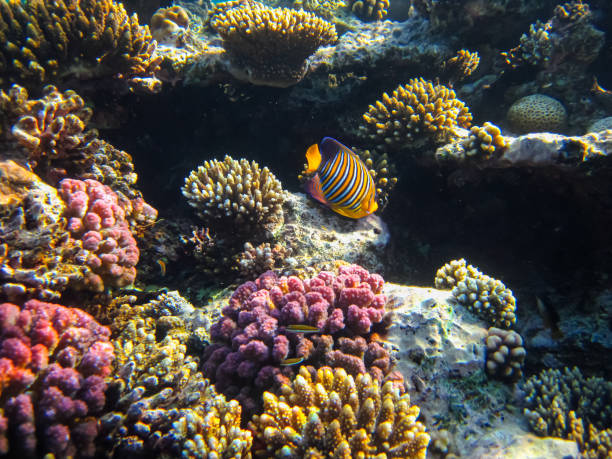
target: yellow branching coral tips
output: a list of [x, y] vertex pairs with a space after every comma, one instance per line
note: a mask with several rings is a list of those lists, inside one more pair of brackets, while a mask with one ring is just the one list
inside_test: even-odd
[[230, 70], [235, 77], [255, 84], [282, 87], [286, 87], [295, 84], [301, 80], [307, 71], [307, 59], [318, 47], [330, 44], [338, 40], [334, 25], [318, 17], [311, 13], [284, 8], [270, 8], [252, 0], [227, 2], [218, 4], [212, 13], [211, 24], [223, 39], [223, 46], [227, 53], [230, 61]]
[[489, 161], [499, 158], [509, 146], [509, 141], [502, 135], [499, 127], [486, 121], [483, 126], [473, 126], [470, 131], [469, 135], [465, 138], [455, 143], [448, 144], [441, 147], [436, 151], [436, 159], [439, 163], [454, 162], [459, 163], [468, 161], [476, 163]]
[[387, 15], [387, 11], [389, 7], [389, 0], [356, 0], [352, 2], [351, 9], [358, 17], [364, 20], [383, 20]]
[[280, 397], [268, 392], [264, 393], [264, 412], [259, 416], [254, 416], [248, 427], [254, 432], [254, 442], [260, 442], [267, 449], [255, 452], [263, 457], [284, 457], [299, 458], [303, 457], [374, 458], [425, 458], [430, 438], [421, 422], [417, 421], [420, 408], [410, 405], [409, 394], [400, 395], [399, 388], [391, 382], [381, 385], [368, 374], [361, 374], [354, 378], [341, 368], [322, 367], [316, 371], [303, 366], [290, 385], [283, 385]]
[[478, 67], [480, 61], [480, 57], [477, 51], [472, 52], [465, 49], [460, 49], [456, 55], [445, 62], [444, 67], [444, 77], [451, 82], [461, 81], [471, 75]]
[[467, 264], [465, 259], [458, 259], [446, 264], [437, 271], [435, 279], [435, 287], [441, 289], [452, 288], [452, 294], [460, 304], [464, 305], [468, 310], [482, 317], [494, 326], [509, 329], [514, 325], [516, 319], [515, 315], [516, 301], [511, 291], [500, 281], [483, 274], [475, 267]]
[[463, 102], [456, 98], [455, 91], [443, 85], [435, 85], [429, 81], [420, 78], [410, 80], [407, 85], [401, 85], [390, 95], [384, 92], [381, 100], [375, 102], [363, 116], [364, 123], [360, 128], [361, 132], [371, 139], [384, 142], [389, 150], [398, 151], [404, 149], [413, 150], [432, 143], [437, 144], [445, 143], [453, 137], [453, 129], [458, 126], [464, 128], [469, 128], [472, 118], [470, 112]]
[[270, 229], [283, 221], [282, 204], [284, 200], [284, 193], [280, 182], [266, 166], [262, 170], [256, 162], [244, 159], [236, 160], [227, 155], [223, 161], [215, 160], [207, 161], [187, 177], [182, 192], [191, 206], [195, 208], [199, 216], [203, 219], [206, 226], [242, 234], [260, 231], [259, 226]]
[[152, 77], [159, 64], [159, 59], [154, 56], [155, 44], [146, 26], [139, 26], [137, 15], [129, 16], [122, 4], [109, 0], [54, 1], [30, 0], [26, 2], [18, 0], [0, 0], [0, 85], [6, 85], [12, 82], [28, 85], [36, 85], [48, 81], [56, 81], [72, 76], [83, 78], [111, 76], [127, 79], [132, 86], [153, 91], [160, 89], [160, 82]]

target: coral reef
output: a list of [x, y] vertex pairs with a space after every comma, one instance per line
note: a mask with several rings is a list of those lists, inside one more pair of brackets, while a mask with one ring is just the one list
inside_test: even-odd
[[396, 152], [404, 150], [413, 151], [430, 144], [439, 144], [447, 142], [452, 139], [456, 127], [469, 128], [472, 117], [468, 109], [455, 95], [454, 91], [443, 85], [435, 85], [423, 78], [410, 80], [405, 86], [400, 85], [390, 96], [384, 92], [381, 100], [370, 106], [368, 111], [363, 116], [364, 123], [360, 128], [361, 134], [373, 141], [384, 142], [385, 148], [390, 152]]
[[0, 5], [0, 59], [3, 76], [0, 82], [4, 87], [13, 82], [32, 87], [45, 82], [59, 82], [71, 78], [83, 79], [110, 76], [125, 80], [131, 87], [155, 92], [161, 90], [161, 83], [153, 77], [160, 60], [154, 55], [155, 47], [147, 26], [140, 26], [136, 15], [129, 17], [122, 4], [109, 0], [98, 1], [84, 0], [77, 2], [45, 2], [41, 0], [24, 2], [4, 0]]
[[193, 330], [188, 330], [187, 321], [193, 322], [194, 308], [176, 293], [168, 293], [146, 304], [122, 304], [116, 311], [113, 326], [116, 336], [113, 341], [116, 351], [113, 380], [109, 385], [108, 395], [112, 409], [101, 418], [101, 443], [107, 448], [110, 457], [150, 457], [159, 455], [197, 457], [248, 457], [252, 439], [250, 432], [240, 429], [241, 409], [237, 401], [227, 401], [223, 396], [218, 395], [198, 370], [198, 358], [188, 354], [187, 349], [193, 339], [197, 339], [199, 320], [192, 324]]
[[371, 457], [384, 458], [399, 457], [425, 459], [430, 438], [423, 424], [418, 421], [419, 407], [410, 404], [409, 394], [400, 395], [400, 389], [389, 382], [382, 385], [367, 374], [361, 374], [354, 378], [341, 368], [322, 367], [316, 370], [303, 367], [289, 385], [282, 385], [280, 397], [269, 392], [264, 392], [264, 412], [259, 416], [254, 416], [249, 425], [257, 441], [265, 445], [264, 457]]
[[566, 111], [562, 104], [554, 98], [541, 94], [535, 94], [521, 98], [513, 103], [508, 110], [506, 117], [513, 129], [520, 133], [535, 132], [561, 132], [565, 128], [567, 119]]
[[443, 72], [443, 79], [452, 83], [462, 81], [473, 73], [477, 68], [480, 62], [480, 57], [478, 53], [479, 52], [462, 49], [457, 52], [457, 54], [445, 62]]
[[0, 120], [7, 144], [17, 143], [23, 148], [10, 153], [15, 160], [29, 165], [39, 175], [50, 184], [56, 185], [61, 178], [68, 176], [81, 179], [94, 179], [112, 188], [125, 203], [128, 221], [133, 226], [152, 224], [158, 213], [142, 199], [142, 194], [135, 187], [137, 179], [131, 156], [98, 138], [95, 130], [85, 130], [92, 113], [78, 94], [70, 90], [59, 92], [56, 87], [49, 85], [42, 88], [42, 97], [38, 99], [29, 99], [28, 92], [22, 87], [14, 85], [6, 92], [0, 90], [0, 106], [3, 111], [3, 116]]
[[526, 353], [521, 336], [516, 332], [512, 330], [504, 330], [494, 327], [488, 328], [486, 342], [486, 371], [489, 376], [513, 382], [519, 380], [522, 376], [522, 369]]
[[263, 243], [255, 247], [248, 241], [244, 246], [244, 251], [237, 255], [236, 268], [243, 277], [255, 279], [261, 274], [267, 271], [280, 268], [283, 264], [285, 259], [288, 255], [287, 249], [280, 244], [276, 244], [272, 247], [269, 243]]
[[285, 87], [295, 84], [303, 78], [309, 68], [306, 59], [320, 47], [334, 42], [338, 39], [334, 25], [310, 13], [283, 8], [270, 8], [252, 0], [239, 0], [217, 4], [211, 15], [211, 26], [222, 36], [224, 48], [230, 59], [230, 72], [237, 78], [254, 84]]
[[66, 288], [81, 286], [90, 269], [75, 258], [80, 249], [78, 243], [70, 237], [64, 217], [65, 204], [55, 189], [44, 183], [33, 173], [12, 161], [0, 161], [0, 298], [15, 302], [31, 298], [37, 298], [43, 300], [56, 300]]
[[597, 132], [607, 130], [612, 130], [612, 116], [610, 117], [606, 117], [598, 120], [594, 122], [588, 127], [587, 132]]
[[492, 160], [499, 159], [506, 149], [508, 148], [509, 142], [505, 137], [501, 135], [501, 130], [495, 125], [486, 121], [483, 126], [472, 126], [468, 135], [464, 138], [441, 147], [435, 153], [436, 161], [441, 164], [448, 163], [454, 163], [458, 164], [468, 162], [480, 164]]
[[187, 177], [182, 192], [191, 206], [195, 208], [199, 216], [207, 226], [236, 234], [251, 234], [260, 232], [262, 228], [269, 231], [282, 222], [283, 217], [282, 206], [284, 195], [281, 184], [266, 166], [262, 170], [256, 162], [243, 159], [235, 160], [227, 155], [223, 161], [215, 160], [207, 161]]
[[[324, 271], [313, 278], [303, 281], [294, 276], [280, 278], [273, 272], [264, 273], [254, 282], [246, 282], [236, 289], [223, 311], [223, 317], [211, 327], [212, 344], [205, 350], [203, 372], [215, 382], [217, 390], [241, 402], [246, 413], [250, 413], [255, 408], [264, 389], [286, 382], [293, 372], [292, 367], [283, 365], [288, 359], [309, 362], [334, 358], [337, 364], [344, 361], [358, 372], [366, 369], [363, 361], [356, 362], [353, 354], [370, 350], [365, 340], [345, 342], [344, 349], [352, 354], [332, 351], [334, 337], [358, 337], [369, 334], [374, 326], [383, 320], [386, 297], [382, 294], [383, 278], [356, 265], [339, 266], [338, 275]], [[378, 347], [373, 346], [368, 358], [372, 366], [382, 365], [376, 375], [382, 377], [390, 365]], [[306, 325], [315, 327], [316, 333], [306, 334], [290, 330], [291, 325]]]
[[100, 326], [90, 315], [76, 308], [66, 308], [59, 305], [30, 300], [21, 307], [6, 302], [0, 305], [0, 454], [22, 455], [28, 457], [50, 454], [56, 457], [93, 457], [95, 450], [94, 442], [99, 428], [96, 417], [105, 406], [106, 377], [110, 374], [113, 357], [113, 347], [109, 340], [110, 331], [105, 327]]
[[362, 160], [367, 167], [369, 172], [372, 176], [376, 187], [376, 198], [379, 209], [383, 209], [388, 202], [391, 193], [398, 181], [396, 168], [394, 163], [389, 157], [387, 153], [380, 153], [374, 150], [366, 150], [352, 149]]
[[351, 10], [360, 18], [364, 20], [383, 20], [387, 15], [387, 11], [389, 7], [389, 0], [355, 0], [351, 2]]
[[294, 0], [293, 4], [293, 8], [298, 9], [302, 9], [313, 12], [315, 14], [327, 20], [334, 21], [338, 18], [347, 7], [347, 3], [343, 0]]
[[507, 329], [512, 327], [516, 320], [515, 315], [516, 301], [511, 291], [500, 281], [483, 274], [475, 267], [466, 263], [465, 259], [453, 260], [437, 270], [435, 280], [435, 288], [446, 289], [452, 289], [452, 294], [458, 302], [496, 327], [501, 327]]
[[178, 45], [183, 40], [182, 36], [189, 23], [189, 16], [185, 9], [178, 5], [174, 5], [170, 7], [158, 9], [152, 17], [150, 23], [151, 34], [155, 40], [159, 43]]
[[85, 281], [89, 289], [95, 291], [101, 291], [106, 287], [122, 287], [133, 283], [136, 275], [136, 266], [139, 256], [139, 251], [126, 219], [125, 205], [110, 188], [94, 180], [84, 180], [64, 179], [60, 184], [60, 194], [66, 203], [65, 216], [68, 220], [67, 228], [73, 238], [81, 241], [82, 252], [77, 256], [93, 271]]
[[543, 370], [539, 375], [535, 375], [528, 379], [524, 386], [526, 403], [525, 414], [533, 430], [540, 436], [551, 436], [570, 439], [576, 441], [584, 457], [591, 458], [607, 458], [612, 454], [612, 426], [610, 422], [612, 418], [612, 383], [597, 377], [585, 378], [577, 367], [570, 370], [567, 366], [562, 371], [553, 369]]

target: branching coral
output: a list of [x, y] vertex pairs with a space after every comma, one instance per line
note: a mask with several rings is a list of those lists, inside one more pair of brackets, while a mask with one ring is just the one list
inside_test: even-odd
[[303, 9], [307, 11], [310, 11], [323, 18], [332, 21], [336, 19], [338, 14], [342, 14], [341, 12], [346, 9], [347, 5], [344, 0], [294, 0], [293, 4], [293, 8], [298, 9]]
[[111, 187], [125, 204], [129, 222], [133, 226], [148, 224], [155, 220], [157, 213], [152, 207], [145, 203], [140, 192], [135, 187], [137, 178], [130, 155], [99, 139], [96, 130], [85, 130], [92, 113], [80, 96], [73, 91], [60, 92], [53, 86], [45, 86], [41, 99], [29, 99], [27, 90], [14, 84], [8, 92], [0, 91], [0, 107], [3, 112], [0, 120], [7, 142], [16, 142], [23, 148], [23, 152], [15, 158], [26, 163], [32, 168], [46, 181], [54, 185], [62, 178], [67, 176], [83, 179], [94, 179]]
[[161, 83], [152, 77], [159, 64], [159, 59], [154, 55], [155, 47], [147, 26], [140, 26], [136, 14], [129, 18], [122, 4], [109, 0], [53, 1], [36, 0], [25, 2], [10, 0], [0, 2], [0, 69], [3, 75], [0, 84], [7, 85], [14, 82], [30, 86], [39, 85], [44, 82], [64, 80], [69, 77], [86, 78], [109, 76], [125, 79], [134, 87], [155, 91], [160, 89]]
[[492, 327], [488, 329], [486, 340], [486, 370], [488, 375], [501, 379], [511, 381], [518, 381], [522, 376], [522, 368], [526, 354], [521, 336], [517, 332], [510, 330], [504, 330]]
[[241, 429], [241, 406], [235, 401], [228, 401], [216, 392], [197, 370], [198, 359], [188, 354], [187, 348], [196, 331], [189, 331], [184, 318], [195, 309], [175, 292], [142, 305], [123, 304], [116, 313], [112, 326], [117, 336], [113, 341], [116, 349], [114, 379], [108, 391], [112, 410], [101, 418], [102, 431], [100, 440], [113, 457], [147, 457], [160, 456], [246, 458], [250, 457], [251, 433]]
[[308, 12], [282, 8], [270, 8], [252, 0], [242, 0], [218, 4], [212, 14], [211, 25], [223, 38], [223, 46], [228, 54], [231, 64], [230, 71], [238, 78], [255, 84], [284, 87], [298, 83], [304, 76], [308, 69], [306, 59], [320, 47], [334, 42], [338, 39], [334, 25]]
[[469, 135], [465, 138], [439, 148], [436, 152], [436, 160], [440, 163], [460, 163], [471, 162], [476, 164], [496, 159], [500, 157], [508, 147], [509, 143], [507, 139], [501, 135], [501, 130], [495, 125], [486, 121], [483, 126], [473, 126], [470, 131]]
[[530, 26], [529, 32], [521, 36], [519, 46], [501, 54], [509, 66], [516, 67], [526, 64], [548, 68], [552, 71], [565, 61], [574, 61], [583, 66], [588, 64], [595, 59], [604, 43], [604, 34], [589, 23], [592, 15], [589, 6], [581, 1], [573, 1], [555, 6], [553, 17], [545, 23], [538, 21]]
[[282, 266], [283, 262], [286, 257], [288, 252], [286, 248], [280, 244], [276, 244], [272, 247], [269, 243], [263, 243], [255, 247], [251, 243], [247, 242], [244, 246], [244, 251], [238, 255], [235, 266], [242, 276], [249, 278], [255, 278], [265, 272]]
[[60, 193], [66, 203], [65, 215], [68, 220], [68, 228], [73, 238], [81, 241], [82, 252], [78, 256], [93, 271], [86, 281], [90, 290], [102, 291], [105, 286], [122, 287], [133, 283], [136, 275], [135, 266], [140, 255], [126, 219], [125, 205], [119, 201], [117, 195], [108, 187], [93, 180], [83, 181], [64, 178], [60, 184]]
[[255, 441], [261, 442], [266, 448], [265, 457], [372, 457], [383, 459], [396, 457], [425, 459], [430, 438], [423, 424], [418, 421], [419, 407], [410, 404], [409, 394], [400, 395], [400, 390], [389, 381], [383, 385], [367, 374], [361, 374], [354, 378], [346, 373], [343, 369], [324, 367], [315, 372], [303, 367], [290, 385], [283, 385], [280, 397], [268, 392], [264, 393], [264, 414], [254, 417], [249, 425], [255, 436]]
[[105, 405], [106, 377], [110, 374], [113, 357], [113, 347], [109, 340], [110, 330], [101, 326], [88, 314], [78, 309], [30, 300], [22, 307], [8, 303], [0, 304], [0, 455], [32, 457], [49, 454], [59, 457], [92, 457], [95, 451], [94, 442], [98, 432], [98, 422], [96, 418]]
[[513, 326], [516, 320], [515, 315], [516, 301], [511, 291], [500, 281], [483, 274], [475, 267], [467, 264], [464, 259], [450, 261], [437, 271], [435, 281], [436, 288], [447, 289], [452, 287], [452, 294], [460, 304], [464, 305], [467, 309], [482, 317], [496, 327], [509, 328]]
[[351, 5], [352, 11], [360, 18], [366, 20], [383, 20], [387, 15], [387, 11], [389, 7], [389, 0], [354, 0]]
[[392, 162], [387, 153], [380, 154], [374, 150], [365, 150], [361, 151], [357, 149], [352, 149], [364, 162], [373, 178], [376, 185], [376, 198], [379, 205], [379, 209], [383, 209], [386, 205], [389, 199], [390, 195], [398, 180], [395, 164]]
[[384, 92], [381, 100], [370, 106], [368, 111], [363, 116], [364, 124], [359, 128], [363, 135], [375, 141], [384, 142], [388, 150], [394, 152], [405, 150], [413, 151], [426, 145], [445, 143], [453, 137], [453, 129], [458, 126], [466, 128], [470, 126], [472, 117], [464, 103], [456, 98], [454, 91], [443, 85], [435, 85], [423, 79], [410, 79], [408, 84], [404, 86], [400, 85], [390, 96]]
[[533, 430], [540, 436], [552, 436], [574, 440], [578, 443], [580, 450], [585, 457], [596, 459], [610, 457], [612, 453], [612, 383], [596, 377], [585, 378], [577, 368], [571, 370], [566, 367], [563, 371], [550, 369], [528, 379], [524, 386], [526, 403], [525, 414]]
[[534, 94], [522, 98], [513, 103], [508, 110], [507, 118], [512, 127], [520, 133], [537, 132], [561, 132], [565, 127], [567, 118], [567, 114], [563, 105], [557, 100], [551, 97], [541, 94]]
[[207, 161], [187, 177], [182, 192], [191, 206], [195, 208], [206, 225], [216, 229], [223, 229], [224, 232], [231, 231], [237, 234], [258, 233], [262, 229], [269, 230], [281, 222], [283, 217], [282, 206], [284, 199], [281, 184], [266, 166], [262, 170], [255, 161], [248, 162], [245, 158], [238, 161], [226, 156], [223, 161], [213, 160]]
[[472, 52], [466, 49], [462, 49], [458, 51], [456, 55], [445, 62], [443, 71], [444, 73], [444, 79], [450, 82], [458, 82], [470, 76], [477, 68], [480, 62], [480, 57], [477, 51]]
[[[386, 298], [382, 293], [383, 279], [356, 265], [340, 266], [337, 276], [330, 272], [320, 272], [316, 277], [303, 281], [296, 277], [279, 277], [272, 272], [264, 273], [256, 281], [243, 284], [234, 292], [223, 312], [223, 317], [211, 327], [211, 337], [214, 343], [205, 350], [203, 373], [214, 380], [218, 390], [240, 401], [247, 412], [251, 412], [258, 403], [263, 390], [287, 381], [293, 369], [282, 364], [288, 359], [300, 359], [313, 364], [329, 364], [346, 365], [347, 371], [361, 372], [376, 367], [375, 376], [381, 379], [390, 368], [388, 353], [379, 345], [369, 346], [365, 339], [357, 340], [361, 336], [367, 336], [383, 318]], [[317, 328], [318, 334], [304, 334], [290, 330], [290, 325], [308, 325]], [[335, 345], [335, 338], [354, 337], [349, 341]]]

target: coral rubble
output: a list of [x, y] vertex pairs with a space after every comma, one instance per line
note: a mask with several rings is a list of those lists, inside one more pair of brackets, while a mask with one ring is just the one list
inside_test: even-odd
[[341, 368], [322, 367], [315, 371], [302, 367], [298, 375], [288, 384], [282, 386], [279, 397], [269, 392], [264, 393], [264, 413], [254, 417], [249, 425], [255, 434], [255, 439], [265, 445], [265, 457], [369, 457], [386, 458], [397, 457], [425, 459], [430, 438], [423, 424], [418, 420], [419, 408], [410, 404], [409, 394], [400, 395], [400, 389], [391, 382], [382, 384], [367, 374], [360, 374], [354, 378]]
[[258, 233], [262, 229], [271, 230], [282, 221], [282, 204], [284, 200], [284, 193], [280, 182], [266, 166], [262, 170], [256, 162], [243, 159], [237, 161], [226, 155], [223, 161], [215, 160], [207, 161], [187, 177], [182, 192], [191, 206], [195, 208], [205, 225], [240, 234]]
[[93, 457], [95, 452], [94, 444], [99, 428], [97, 417], [105, 406], [106, 377], [110, 374], [113, 357], [113, 347], [109, 340], [110, 330], [100, 325], [88, 314], [76, 308], [67, 308], [59, 305], [30, 300], [21, 307], [10, 303], [0, 303], [0, 454], [22, 455], [28, 457], [49, 454], [59, 457]]
[[399, 86], [391, 95], [383, 93], [381, 101], [369, 106], [369, 110], [363, 116], [364, 123], [360, 128], [363, 135], [371, 140], [383, 143], [388, 150], [395, 152], [406, 150], [413, 151], [429, 144], [441, 144], [451, 140], [454, 135], [453, 130], [457, 127], [469, 128], [472, 118], [470, 112], [463, 102], [457, 99], [454, 91], [445, 86], [436, 84], [420, 78], [410, 80], [408, 84]]
[[217, 4], [212, 14], [211, 25], [223, 38], [223, 46], [230, 59], [230, 70], [235, 77], [255, 84], [284, 87], [295, 84], [303, 78], [308, 69], [306, 59], [320, 47], [334, 42], [338, 39], [334, 25], [310, 13], [284, 8], [269, 8], [261, 3], [250, 0], [238, 0]]
[[577, 367], [570, 370], [567, 366], [562, 370], [549, 369], [531, 377], [524, 385], [526, 403], [525, 414], [533, 430], [540, 436], [551, 436], [575, 440], [585, 458], [607, 458], [612, 454], [612, 383], [597, 377], [585, 378]]
[[110, 0], [82, 0], [78, 2], [49, 2], [36, 0], [27, 2], [7, 1], [0, 2], [0, 59], [3, 76], [0, 81], [3, 87], [13, 82], [33, 87], [45, 82], [59, 82], [73, 76], [78, 79], [112, 76], [125, 80], [131, 87], [155, 92], [160, 90], [161, 84], [154, 76], [160, 60], [155, 55], [155, 42], [151, 37], [148, 27], [139, 25], [137, 15], [129, 16], [122, 4]]
[[513, 326], [516, 320], [515, 315], [516, 301], [511, 291], [500, 281], [483, 274], [475, 267], [467, 264], [464, 259], [450, 261], [437, 271], [435, 279], [435, 288], [450, 288], [454, 297], [469, 310], [481, 316], [496, 327], [509, 328]]

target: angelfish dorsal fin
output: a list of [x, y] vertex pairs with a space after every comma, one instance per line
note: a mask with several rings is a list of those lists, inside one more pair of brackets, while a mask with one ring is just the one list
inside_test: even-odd
[[308, 162], [308, 167], [305, 173], [312, 173], [317, 171], [321, 163], [322, 159], [319, 149], [317, 144], [313, 144], [313, 145], [309, 147], [306, 153], [306, 157]]

